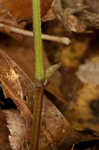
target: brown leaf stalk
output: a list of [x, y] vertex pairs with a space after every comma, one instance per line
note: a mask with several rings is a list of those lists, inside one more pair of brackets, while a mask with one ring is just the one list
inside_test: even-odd
[[34, 143], [31, 144], [31, 148], [29, 149], [34, 150], [38, 150], [39, 148], [39, 142], [40, 128], [41, 117], [42, 107], [43, 92], [44, 90], [43, 91], [43, 86], [42, 85], [40, 86], [35, 88], [34, 93], [34, 98], [33, 113], [33, 120], [32, 131], [33, 133], [31, 134], [36, 136], [32, 136], [32, 142]]

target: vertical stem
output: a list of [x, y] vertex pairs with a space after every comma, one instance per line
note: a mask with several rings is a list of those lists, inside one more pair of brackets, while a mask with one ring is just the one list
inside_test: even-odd
[[36, 89], [35, 87], [34, 94], [34, 105], [33, 110], [34, 108], [33, 113], [33, 121], [32, 136], [32, 150], [38, 150], [39, 148], [39, 144], [40, 130], [40, 126], [41, 116], [42, 106], [43, 92], [43, 87], [37, 87]]
[[34, 41], [35, 55], [35, 70], [36, 68], [35, 74], [35, 78], [37, 81], [41, 81], [44, 80], [44, 75], [43, 62], [42, 51], [42, 47], [41, 32], [41, 24], [40, 9], [40, 0], [32, 0], [33, 8], [33, 22], [34, 36]]
[[[39, 149], [39, 145], [40, 129], [40, 125], [41, 115], [42, 107], [43, 93], [43, 89], [44, 73], [43, 63], [42, 48], [41, 31], [41, 26], [40, 9], [40, 0], [32, 0], [33, 16], [33, 25], [34, 37], [34, 41], [35, 57], [35, 78], [36, 82], [35, 84], [36, 86], [34, 90], [34, 97], [33, 114], [33, 122], [32, 137], [32, 141], [31, 150], [37, 150]], [[39, 85], [39, 86], [36, 84], [37, 82]]]

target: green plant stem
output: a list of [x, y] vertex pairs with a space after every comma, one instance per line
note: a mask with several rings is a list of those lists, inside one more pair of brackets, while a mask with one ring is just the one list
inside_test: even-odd
[[43, 86], [44, 76], [45, 78], [44, 74], [43, 61], [42, 48], [41, 31], [41, 26], [40, 9], [40, 0], [32, 0], [33, 16], [33, 24], [34, 38], [34, 42], [35, 58], [35, 86], [36, 86], [34, 90], [34, 98], [33, 113], [33, 117], [32, 134], [32, 142], [30, 150], [37, 150], [39, 149], [39, 145], [40, 129], [41, 113], [42, 109], [43, 93]]
[[33, 26], [34, 36], [34, 40], [35, 56], [35, 71], [36, 69], [35, 74], [35, 78], [36, 80], [42, 82], [40, 81], [44, 80], [44, 74], [43, 63], [42, 50], [42, 46], [41, 31], [41, 24], [40, 9], [40, 0], [32, 0], [33, 8]]

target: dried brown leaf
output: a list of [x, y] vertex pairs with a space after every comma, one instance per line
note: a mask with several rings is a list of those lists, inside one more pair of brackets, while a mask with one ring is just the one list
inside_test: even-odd
[[56, 15], [60, 21], [64, 26], [65, 30], [69, 32], [85, 33], [91, 33], [92, 31], [90, 32], [90, 28], [91, 30], [94, 29], [99, 29], [99, 10], [98, 12], [99, 1], [97, 0], [94, 1], [90, 0], [75, 0], [77, 1], [71, 0], [54, 0], [54, 3], [53, 8], [55, 12]]
[[0, 150], [11, 150], [8, 138], [9, 132], [6, 126], [6, 120], [5, 115], [0, 108]]
[[[19, 147], [25, 147], [24, 146], [26, 140], [26, 144], [27, 143], [31, 141], [31, 136], [32, 138], [31, 131], [31, 124], [26, 124], [25, 120], [26, 121], [31, 121], [31, 114], [33, 107], [33, 93], [34, 85], [30, 79], [28, 77], [16, 64], [8, 55], [1, 50], [0, 51], [0, 76], [1, 84], [2, 84], [5, 96], [11, 98], [16, 105], [19, 111], [19, 112], [12, 111], [8, 112], [10, 111], [5, 112], [7, 116], [7, 120], [9, 131], [10, 129], [10, 134], [11, 134], [9, 139], [12, 147], [14, 150], [18, 150]], [[42, 113], [42, 119], [40, 137], [40, 149], [43, 150], [57, 145], [57, 146], [63, 143], [65, 139], [66, 138], [70, 135], [70, 139], [71, 141], [71, 137], [70, 133], [72, 132], [71, 127], [70, 129], [69, 124], [59, 110], [45, 97], [44, 98], [44, 109]], [[23, 135], [21, 131], [22, 138], [20, 135], [20, 130], [22, 130], [24, 134], [25, 132], [27, 133]], [[24, 97], [25, 95], [26, 97], [26, 101], [25, 103]], [[21, 88], [20, 92], [17, 88]], [[18, 147], [16, 146], [18, 142]], [[15, 136], [15, 132], [17, 132], [16, 134]], [[13, 70], [12, 72], [10, 71]], [[15, 123], [18, 122], [17, 124]]]
[[[30, 107], [31, 105], [31, 103], [29, 99], [28, 98], [29, 93], [27, 92], [30, 92], [32, 89], [30, 88], [30, 91], [28, 90], [25, 89], [26, 87], [22, 86], [24, 85], [27, 86], [27, 88], [28, 89], [28, 83], [29, 85], [30, 80], [26, 75], [22, 75], [24, 74], [22, 71], [22, 74], [20, 68], [16, 65], [17, 64], [12, 61], [10, 57], [8, 57], [1, 49], [0, 54], [0, 76], [1, 84], [2, 84], [5, 97], [6, 98], [11, 98], [14, 102], [22, 115], [25, 119], [29, 119], [30, 115], [31, 117], [31, 113], [30, 111], [26, 105], [25, 101], [23, 100], [26, 95], [26, 97], [27, 103], [29, 102]], [[23, 96], [23, 92], [25, 94], [27, 94]], [[22, 90], [24, 89], [24, 92]], [[22, 84], [23, 82], [23, 85], [20, 84]], [[22, 83], [21, 82], [22, 80]], [[30, 84], [29, 86], [30, 87]]]
[[10, 144], [13, 150], [19, 150], [24, 141], [24, 139], [26, 132], [25, 124], [24, 120], [20, 115], [20, 113], [16, 110], [7, 110], [3, 112], [6, 114], [7, 118], [7, 126], [10, 132], [9, 139]]
[[[5, 21], [7, 23], [11, 25], [11, 24], [14, 25], [16, 24], [17, 25], [22, 22], [28, 22], [32, 21], [32, 0], [27, 0], [29, 1], [25, 0], [23, 1], [17, 0], [13, 0], [15, 1], [11, 0], [10, 1], [8, 0], [9, 1], [4, 0], [0, 0], [0, 7], [1, 5], [0, 10], [0, 17], [1, 21]], [[43, 0], [41, 0], [41, 16], [44, 16], [48, 10], [51, 6], [51, 4], [53, 0], [46, 0], [46, 2]]]
[[[68, 123], [56, 107], [45, 97], [44, 98], [44, 104], [43, 104], [45, 107], [42, 113], [41, 129], [40, 136], [40, 142], [39, 144], [40, 150], [44, 150], [52, 148], [58, 146], [63, 143], [68, 136], [72, 136], [70, 134], [71, 130], [67, 129], [69, 128], [69, 124]], [[29, 143], [30, 140], [31, 142], [31, 136], [32, 138], [31, 132], [31, 128], [26, 128], [25, 123], [22, 117], [21, 117], [19, 112], [15, 110], [6, 110], [8, 111], [4, 111], [7, 117], [7, 123], [8, 123], [7, 127], [8, 127], [10, 132], [9, 139], [11, 146], [13, 150], [19, 150], [25, 142], [25, 143]]]
[[[19, 28], [24, 28], [28, 23], [32, 23], [32, 0], [27, 0], [29, 1], [25, 0], [23, 1], [17, 0], [0, 0], [0, 23], [3, 23], [7, 25], [15, 26]], [[41, 9], [41, 17], [44, 17], [49, 9], [50, 9], [51, 5], [51, 4], [53, 0], [46, 0], [46, 3], [45, 0], [41, 0], [40, 2], [42, 3], [40, 3]], [[18, 40], [22, 40], [23, 36], [18, 34], [12, 33], [9, 28], [0, 28], [0, 31], [9, 35], [17, 39]], [[47, 22], [47, 19], [46, 20]]]

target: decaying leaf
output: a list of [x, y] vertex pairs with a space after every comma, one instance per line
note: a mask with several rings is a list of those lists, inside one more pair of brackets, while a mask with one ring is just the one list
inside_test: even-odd
[[99, 1], [97, 0], [91, 1], [93, 0], [84, 0], [84, 2], [89, 8], [87, 9], [95, 13], [99, 13]]
[[[0, 43], [0, 47], [4, 49], [8, 54], [11, 58], [13, 58], [18, 65], [25, 71], [31, 80], [30, 81], [34, 82], [34, 60], [35, 62], [34, 55], [34, 50], [32, 48], [32, 43], [33, 41], [27, 38], [27, 41], [30, 40], [30, 42], [28, 42], [23, 46], [21, 45], [20, 47], [20, 44], [15, 42], [14, 40], [2, 41], [2, 43]], [[47, 84], [46, 89], [46, 90], [57, 98], [57, 101], [60, 101], [61, 103], [65, 103], [64, 99], [56, 83], [56, 77], [54, 76], [49, 80], [51, 81]], [[49, 66], [50, 68], [50, 65], [48, 61], [47, 57], [44, 51], [43, 50], [44, 66], [44, 67], [46, 71]], [[30, 83], [26, 81], [22, 80], [23, 81], [27, 83], [25, 85], [27, 85]], [[28, 90], [29, 93], [31, 93], [31, 90]], [[25, 84], [22, 82], [22, 85], [23, 85]], [[8, 45], [6, 48], [6, 44]], [[23, 52], [22, 50], [24, 50], [24, 54]], [[26, 42], [26, 41], [24, 42], [25, 44]], [[32, 89], [32, 87], [29, 88]], [[31, 99], [33, 98], [31, 97], [30, 97]], [[16, 56], [15, 54], [16, 52]], [[30, 84], [29, 86], [31, 86]], [[33, 85], [34, 87], [34, 84]], [[26, 90], [25, 91], [26, 93]], [[26, 94], [25, 95], [26, 97]], [[30, 105], [31, 107], [31, 104]]]
[[9, 132], [6, 125], [6, 119], [5, 115], [0, 108], [0, 150], [11, 150], [11, 149], [8, 138]]
[[[6, 99], [7, 98], [11, 98], [16, 105], [18, 110], [10, 110], [4, 111], [7, 117], [8, 129], [9, 127], [10, 134], [9, 138], [12, 148], [12, 149], [17, 150], [24, 145], [26, 142], [29, 147], [28, 143], [30, 143], [32, 135], [31, 134], [31, 124], [26, 124], [27, 120], [31, 121], [31, 117], [33, 105], [33, 93], [34, 85], [30, 79], [28, 77], [16, 64], [10, 57], [1, 50], [0, 51], [0, 78], [4, 93]], [[59, 110], [49, 101], [47, 97], [44, 97], [44, 110], [42, 113], [41, 133], [40, 138], [40, 149], [43, 150], [57, 145], [57, 146], [63, 143], [66, 137], [67, 138], [68, 137], [72, 130], [69, 126], [69, 124]], [[21, 88], [20, 92], [17, 88]], [[21, 137], [20, 134], [20, 130], [22, 130], [21, 133]], [[71, 134], [69, 139], [71, 140]], [[22, 141], [21, 143], [19, 142]]]
[[99, 64], [98, 63], [94, 63], [89, 61], [90, 62], [88, 62], [84, 65], [82, 65], [80, 66], [78, 71], [77, 74], [77, 75], [82, 82], [92, 84], [94, 86], [95, 86], [99, 85]]
[[[13, 25], [15, 24], [17, 25], [22, 22], [24, 21], [25, 22], [30, 22], [32, 19], [32, 0], [28, 0], [28, 1], [26, 0], [22, 1], [16, 0], [12, 1], [14, 0], [6, 1], [8, 0], [0, 0], [0, 13], [1, 11], [0, 15], [0, 19], [1, 21], [5, 20], [6, 24], [8, 19], [8, 24], [11, 24], [11, 21]], [[44, 16], [48, 10], [51, 6], [51, 4], [53, 0], [47, 0], [46, 2], [43, 0], [41, 0], [41, 16]]]
[[[66, 117], [69, 122], [74, 130], [80, 134], [78, 135], [82, 138], [80, 140], [84, 139], [82, 140], [86, 141], [87, 140], [99, 139], [99, 97], [99, 77], [98, 79], [99, 73], [99, 56], [95, 56], [91, 58], [90, 57], [89, 62], [87, 62], [79, 66], [78, 70], [67, 69], [66, 67], [61, 68], [62, 78], [63, 82], [62, 83], [61, 88], [60, 88], [64, 96], [67, 101]], [[85, 135], [86, 133], [86, 137]]]
[[[34, 102], [31, 99], [31, 102], [30, 102], [28, 97], [29, 93], [27, 94], [28, 90], [27, 91], [24, 87], [25, 83], [27, 86], [29, 83], [27, 80], [28, 80], [30, 79], [20, 70], [20, 68], [15, 64], [17, 63], [15, 63], [2, 51], [0, 51], [0, 76], [1, 84], [2, 84], [5, 96], [5, 98], [9, 98], [9, 97], [14, 100], [16, 101], [14, 101], [16, 105], [22, 114], [24, 118], [30, 119], [29, 118], [30, 112], [26, 105], [25, 104], [24, 99], [23, 101], [24, 97], [25, 96], [26, 96], [27, 103], [29, 100], [29, 103]], [[26, 79], [27, 77], [27, 79], [26, 81], [22, 75], [23, 73]], [[24, 95], [23, 97], [23, 91], [26, 95]], [[32, 88], [31, 90], [31, 87], [29, 92], [31, 92]], [[22, 88], [23, 85], [23, 90]], [[20, 89], [21, 87], [21, 91]]]
[[[82, 84], [77, 78], [77, 81], [74, 74], [74, 77], [70, 75], [70, 72], [66, 72], [65, 77], [63, 82], [65, 83], [65, 80], [67, 80], [67, 89], [65, 86], [64, 91], [67, 95], [65, 96], [66, 100], [72, 100], [68, 103], [68, 107], [67, 107], [65, 112], [64, 113], [66, 116], [66, 118], [64, 117], [63, 116], [60, 112], [52, 103], [48, 98], [44, 96], [44, 104], [42, 115], [41, 129], [40, 136], [40, 149], [43, 150], [52, 148], [60, 145], [65, 142], [67, 146], [77, 142], [83, 141], [84, 140], [97, 139], [95, 131], [90, 132], [88, 131], [93, 129], [93, 126], [90, 122], [90, 127], [86, 122], [85, 117], [86, 116], [90, 118], [91, 116], [90, 112], [86, 106], [87, 111], [87, 115], [85, 114], [84, 117], [78, 118], [81, 117], [77, 115], [78, 113], [78, 105], [77, 103], [77, 108], [74, 101], [75, 99], [78, 103], [78, 98], [76, 94], [76, 92], [80, 92], [80, 89]], [[21, 109], [18, 110], [5, 110], [4, 113], [6, 114], [7, 118], [8, 127], [10, 132], [9, 139], [13, 150], [17, 150], [21, 147], [28, 146], [31, 140], [32, 135], [31, 134], [31, 126], [26, 126], [24, 118], [20, 113]], [[28, 109], [32, 112], [31, 104], [33, 108], [33, 103], [28, 103], [34, 98], [30, 96], [34, 94], [33, 93], [34, 85], [30, 79], [28, 79], [29, 83], [25, 82], [27, 81], [26, 73], [25, 75], [20, 68], [16, 65], [14, 61], [9, 57], [1, 50], [0, 53], [1, 60], [3, 59], [7, 61], [8, 62], [4, 62], [5, 68], [4, 66], [5, 69], [7, 64], [7, 70], [9, 76], [9, 69], [12, 65], [12, 69], [14, 69], [15, 77], [17, 77], [13, 79], [16, 81], [18, 76], [15, 74], [20, 75], [19, 80], [19, 84], [16, 83], [17, 86], [21, 86], [22, 90], [19, 92], [23, 92], [23, 95], [21, 95], [16, 92], [14, 92], [14, 88], [12, 86], [10, 87], [13, 92], [15, 96], [20, 97], [24, 96], [26, 93], [29, 97], [25, 100], [28, 102], [24, 102], [24, 105], [26, 105]], [[12, 98], [13, 102], [15, 102], [14, 97], [12, 97], [11, 93], [8, 95], [8, 92], [6, 96], [8, 96]], [[7, 81], [4, 83], [8, 84], [9, 79], [7, 75], [4, 81]], [[83, 120], [85, 122], [80, 124], [79, 119]], [[98, 124], [96, 124], [94, 128], [98, 129]], [[30, 92], [29, 94], [29, 89], [31, 89], [31, 94]], [[83, 113], [85, 113], [86, 113], [85, 108]], [[10, 82], [12, 83], [15, 81], [13, 80]], [[20, 129], [22, 134], [20, 136]], [[4, 90], [4, 94], [6, 93], [5, 90]], [[70, 88], [71, 86], [72, 84], [72, 88]], [[5, 89], [4, 85], [3, 89]], [[16, 123], [17, 121], [17, 125], [16, 127]], [[29, 87], [28, 88], [28, 83], [29, 85]], [[25, 78], [25, 76], [26, 77], [26, 81]], [[88, 126], [89, 128], [86, 127]], [[86, 132], [86, 137], [85, 135]]]
[[57, 56], [56, 56], [58, 61], [62, 63], [62, 64], [68, 68], [73, 68], [71, 69], [76, 68], [81, 64], [81, 63], [83, 59], [86, 55], [88, 51], [88, 47], [90, 42], [90, 38], [87, 38], [83, 37], [85, 38], [76, 39], [78, 38], [72, 39], [72, 44], [67, 47], [63, 47], [61, 50], [61, 51], [58, 52]]
[[17, 110], [7, 110], [3, 112], [6, 114], [7, 118], [7, 126], [10, 132], [10, 135], [8, 136], [10, 144], [13, 150], [19, 150], [21, 146], [22, 146], [24, 142], [24, 138], [26, 135], [25, 136], [26, 132], [25, 123], [23, 118], [22, 118]]
[[[21, 0], [23, 1], [17, 0], [0, 0], [0, 23], [5, 23], [3, 24], [14, 26], [20, 28], [25, 28], [25, 27], [28, 23], [32, 23], [32, 0]], [[41, 17], [43, 18], [46, 14], [49, 9], [50, 9], [51, 5], [51, 4], [53, 0], [46, 0], [46, 2], [43, 0], [39, 1], [42, 3], [40, 3], [41, 9]], [[9, 28], [7, 27], [4, 28], [0, 27], [0, 31], [9, 35], [17, 39], [18, 40], [19, 40], [23, 38], [22, 35], [16, 34], [11, 32]], [[47, 21], [47, 18], [45, 18], [44, 21]]]
[[[40, 135], [40, 150], [44, 150], [49, 149], [52, 147], [54, 147], [58, 146], [63, 143], [65, 139], [65, 135], [69, 135], [70, 131], [71, 130], [67, 130], [67, 127], [69, 127], [69, 125], [68, 123], [62, 115], [52, 103], [45, 97], [44, 96], [45, 107], [44, 112], [42, 112], [41, 132]], [[22, 140], [24, 144], [24, 141], [28, 143], [31, 139], [31, 131], [30, 127], [28, 130], [25, 126], [25, 123], [23, 119], [20, 115], [18, 111], [14, 110], [6, 110], [8, 111], [4, 111], [7, 117], [7, 123], [8, 123], [7, 127], [8, 127], [10, 132], [9, 139], [10, 142], [13, 150], [18, 150], [22, 145]]]
[[43, 22], [50, 21], [56, 19], [56, 17], [52, 9], [49, 9], [46, 15], [45, 14], [43, 18], [42, 16], [42, 20]]
[[56, 15], [60, 21], [64, 26], [66, 31], [71, 32], [78, 32], [76, 33], [88, 32], [93, 29], [99, 29], [99, 15], [98, 11], [99, 1], [97, 0], [94, 1], [90, 0], [75, 0], [77, 1], [73, 0], [54, 0], [53, 7], [54, 11]]

